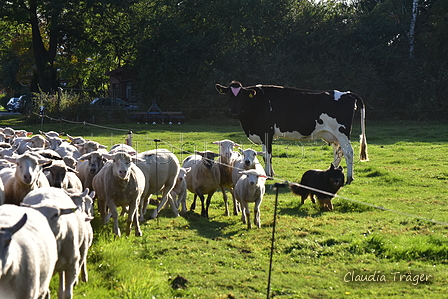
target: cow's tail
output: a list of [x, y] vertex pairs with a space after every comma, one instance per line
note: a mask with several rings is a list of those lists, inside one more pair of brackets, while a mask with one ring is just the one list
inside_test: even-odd
[[360, 97], [356, 96], [357, 102], [358, 102], [358, 106], [361, 106], [361, 125], [360, 146], [360, 159], [362, 162], [369, 161], [367, 150], [367, 145], [365, 127], [365, 106], [363, 101]]

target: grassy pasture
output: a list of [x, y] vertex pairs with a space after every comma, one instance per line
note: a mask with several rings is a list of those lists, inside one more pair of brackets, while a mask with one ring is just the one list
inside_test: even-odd
[[[448, 281], [447, 199], [448, 164], [446, 156], [448, 125], [432, 123], [367, 122], [367, 137], [370, 161], [365, 163], [357, 162], [354, 169], [355, 182], [341, 189], [339, 198], [334, 198], [334, 212], [322, 212], [308, 200], [301, 207], [300, 200], [286, 189], [279, 189], [276, 235], [270, 296], [274, 298], [439, 298], [448, 297], [446, 286]], [[273, 162], [277, 180], [267, 182], [267, 192], [261, 206], [262, 229], [247, 230], [238, 216], [225, 217], [222, 196], [219, 191], [213, 196], [209, 219], [200, 218], [196, 211], [174, 219], [169, 209], [163, 210], [158, 219], [142, 223], [143, 236], [114, 238], [111, 225], [101, 226], [98, 219], [93, 220], [95, 239], [88, 258], [90, 281], [75, 286], [75, 298], [266, 298], [275, 197], [275, 191], [271, 187], [274, 183], [286, 180], [298, 182], [305, 170], [318, 168], [326, 169], [332, 161], [332, 149], [322, 141], [301, 143], [283, 140], [275, 141]], [[174, 152], [181, 160], [194, 150], [219, 150], [213, 141], [228, 139], [259, 150], [247, 140], [239, 124], [231, 122], [222, 124], [153, 125], [133, 124], [110, 126], [134, 130], [133, 141], [138, 151], [159, 148], [167, 148]], [[51, 124], [28, 126], [19, 121], [1, 120], [2, 124], [34, 131], [55, 129], [75, 136], [82, 135], [109, 146], [123, 142], [126, 132], [77, 125]], [[173, 288], [172, 283], [178, 275], [187, 279], [186, 288]], [[355, 125], [352, 136], [355, 153], [360, 149], [357, 139], [360, 129]], [[57, 277], [52, 280], [52, 295], [57, 296]], [[379, 209], [361, 203], [384, 207]], [[188, 205], [193, 198], [188, 194]]]

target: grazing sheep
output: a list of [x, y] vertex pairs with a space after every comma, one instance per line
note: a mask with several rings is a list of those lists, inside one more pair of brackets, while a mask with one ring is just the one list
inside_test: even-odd
[[256, 169], [259, 173], [265, 175], [265, 172], [263, 167], [260, 163], [256, 156], [264, 154], [262, 152], [258, 152], [254, 150], [249, 148], [250, 149], [240, 150], [241, 155], [236, 159], [233, 164], [232, 175], [232, 181], [235, 186], [238, 180], [241, 176], [240, 172], [244, 170]]
[[12, 205], [2, 205], [0, 211], [0, 298], [28, 298], [32, 299], [43, 298], [50, 298], [49, 284], [52, 276], [57, 259], [57, 247], [55, 238], [52, 231], [43, 215], [33, 209], [29, 208]]
[[290, 188], [294, 194], [301, 196], [301, 204], [304, 204], [306, 198], [311, 197], [311, 201], [315, 204], [315, 196], [317, 197], [320, 207], [325, 210], [330, 211], [334, 208], [331, 199], [335, 196], [322, 193], [301, 186], [307, 186], [319, 190], [334, 194], [344, 185], [344, 179], [343, 168], [340, 166], [336, 168], [331, 164], [330, 168], [325, 171], [319, 170], [309, 170], [304, 173], [301, 179], [300, 185], [294, 183], [290, 184]]
[[29, 154], [25, 154], [20, 156], [5, 157], [6, 160], [16, 165], [14, 172], [12, 173], [10, 169], [4, 169], [0, 171], [0, 176], [3, 181], [5, 189], [5, 203], [14, 204], [19, 205], [28, 192], [41, 187], [50, 187], [49, 183], [39, 166], [50, 162], [50, 160], [36, 157], [36, 156]]
[[232, 196], [233, 202], [233, 209], [234, 215], [238, 215], [239, 208], [237, 203], [234, 197], [233, 190], [234, 185], [232, 181], [232, 167], [233, 163], [239, 156], [238, 152], [233, 152], [233, 147], [239, 147], [240, 145], [230, 140], [224, 139], [226, 140], [216, 141], [212, 143], [220, 146], [220, 156], [217, 161], [220, 169], [220, 175], [221, 179], [220, 186], [222, 193], [225, 206], [225, 215], [228, 216], [230, 215], [228, 205], [228, 198], [225, 191], [225, 188], [229, 189]]
[[255, 169], [249, 170], [241, 171], [241, 176], [235, 186], [234, 191], [236, 199], [239, 201], [242, 207], [242, 222], [245, 223], [247, 222], [247, 228], [250, 229], [252, 228], [250, 217], [250, 211], [248, 203], [253, 202], [255, 203], [254, 214], [255, 214], [254, 219], [255, 225], [259, 228], [261, 227], [260, 216], [260, 212], [259, 208], [262, 201], [265, 190], [265, 182], [266, 176]]
[[141, 169], [145, 176], [145, 188], [141, 198], [140, 205], [141, 209], [140, 220], [143, 221], [147, 206], [151, 195], [158, 193], [160, 190], [162, 193], [162, 199], [159, 205], [153, 212], [150, 219], [156, 218], [161, 209], [164, 207], [168, 200], [176, 217], [179, 215], [178, 210], [173, 200], [169, 195], [175, 184], [179, 169], [179, 162], [176, 156], [171, 152], [165, 149], [158, 149], [144, 152], [141, 153], [137, 156], [140, 161], [136, 165]]
[[64, 162], [60, 160], [54, 160], [50, 165], [43, 168], [44, 173], [45, 173], [49, 183], [53, 187], [66, 189], [72, 189], [76, 191], [82, 192], [83, 190], [82, 182], [76, 174], [77, 172], [76, 170], [66, 166]]
[[79, 158], [79, 161], [76, 166], [77, 175], [82, 183], [83, 189], [88, 188], [93, 190], [92, 181], [94, 177], [103, 167], [107, 161], [107, 159], [103, 157], [102, 153], [95, 151], [84, 155]]
[[104, 165], [97, 175], [93, 178], [92, 185], [96, 193], [98, 200], [98, 208], [104, 224], [108, 221], [106, 208], [109, 208], [111, 215], [114, 220], [114, 233], [119, 236], [121, 234], [118, 225], [118, 217], [117, 206], [125, 207], [129, 207], [126, 228], [126, 234], [129, 235], [131, 230], [132, 222], [135, 224], [135, 236], [142, 236], [139, 224], [138, 213], [138, 209], [141, 197], [145, 188], [145, 176], [141, 170], [132, 161], [132, 157], [125, 153], [117, 153], [112, 155], [104, 154], [105, 158], [112, 159]]
[[[191, 155], [184, 160], [182, 167], [186, 168], [190, 167], [192, 169], [186, 174], [187, 189], [194, 194], [194, 200], [189, 210], [194, 210], [196, 206], [196, 200], [199, 195], [202, 205], [201, 216], [208, 218], [208, 210], [211, 200], [212, 195], [216, 192], [221, 182], [219, 165], [214, 162], [214, 158], [220, 155], [209, 151], [204, 151], [202, 152], [197, 152], [197, 155]], [[204, 194], [207, 194], [207, 201], [205, 202]]]
[[85, 220], [85, 214], [79, 211], [72, 200], [64, 190], [52, 187], [46, 187], [34, 190], [27, 195], [23, 200], [22, 205], [34, 208], [40, 212], [46, 217], [56, 239], [58, 251], [58, 258], [55, 267], [55, 273], [59, 273], [59, 289], [58, 294], [59, 298], [72, 298], [73, 294], [73, 288], [78, 278], [80, 271], [80, 266], [85, 262], [89, 245], [87, 236], [88, 232], [88, 227]]
[[192, 169], [190, 168], [186, 168], [180, 167], [179, 170], [175, 185], [170, 193], [170, 196], [178, 209], [181, 205], [182, 206], [181, 210], [182, 214], [187, 212], [186, 203], [187, 190], [187, 186], [185, 178], [187, 173]]

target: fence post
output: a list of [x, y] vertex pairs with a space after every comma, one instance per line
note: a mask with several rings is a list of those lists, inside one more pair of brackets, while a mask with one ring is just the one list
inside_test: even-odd
[[272, 230], [271, 245], [270, 260], [268, 276], [267, 297], [265, 298], [269, 299], [270, 297], [270, 292], [271, 286], [270, 288], [271, 282], [271, 277], [273, 260], [273, 256], [275, 245], [275, 237], [276, 221], [277, 215], [278, 197], [278, 193], [280, 188], [282, 187], [286, 187], [288, 185], [285, 183], [276, 183], [275, 182], [274, 187], [276, 191], [275, 203], [274, 212], [273, 228]]
[[132, 130], [129, 130], [128, 135], [127, 133], [126, 144], [132, 147], [132, 137], [133, 133]]

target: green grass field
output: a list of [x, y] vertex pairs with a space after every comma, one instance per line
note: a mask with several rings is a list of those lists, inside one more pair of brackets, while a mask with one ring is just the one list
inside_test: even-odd
[[[338, 194], [342, 197], [333, 199], [334, 212], [322, 212], [308, 199], [302, 207], [299, 197], [292, 195], [287, 188], [279, 190], [277, 219], [270, 296], [274, 298], [448, 298], [448, 242], [447, 235], [448, 209], [447, 202], [448, 162], [446, 158], [448, 124], [401, 122], [367, 122], [367, 137], [370, 162], [355, 163], [353, 183], [342, 188]], [[301, 143], [283, 140], [275, 141], [273, 163], [277, 179], [267, 182], [267, 191], [261, 206], [261, 229], [247, 230], [239, 216], [225, 216], [222, 195], [219, 191], [213, 196], [209, 219], [201, 218], [195, 210], [175, 219], [170, 209], [163, 210], [157, 219], [142, 223], [143, 236], [114, 238], [111, 225], [101, 226], [99, 219], [94, 219], [95, 240], [88, 257], [89, 282], [75, 286], [75, 298], [266, 298], [275, 201], [274, 183], [286, 181], [297, 182], [307, 169], [327, 169], [332, 161], [332, 148], [321, 141]], [[213, 141], [229, 139], [258, 150], [262, 148], [249, 143], [238, 123], [223, 122], [223, 124], [149, 125], [126, 124], [109, 126], [133, 131], [133, 145], [139, 151], [165, 147], [174, 152], [181, 160], [194, 150], [219, 150]], [[76, 136], [82, 135], [108, 146], [123, 142], [127, 132], [79, 125], [51, 124], [28, 126], [19, 120], [0, 120], [2, 124], [33, 131], [54, 129]], [[354, 126], [352, 136], [355, 152], [359, 152], [359, 126]], [[172, 283], [178, 275], [186, 279], [185, 288], [173, 288]], [[54, 276], [52, 283], [52, 295], [56, 298], [57, 280]], [[188, 194], [188, 207], [193, 198]], [[124, 217], [120, 223], [124, 228]]]

